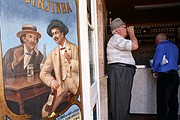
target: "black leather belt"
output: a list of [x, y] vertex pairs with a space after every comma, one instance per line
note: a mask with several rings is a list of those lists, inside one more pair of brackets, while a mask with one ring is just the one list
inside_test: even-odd
[[134, 68], [136, 69], [137, 67], [134, 65], [127, 64], [123, 63], [112, 63], [108, 65], [117, 65], [125, 67]]

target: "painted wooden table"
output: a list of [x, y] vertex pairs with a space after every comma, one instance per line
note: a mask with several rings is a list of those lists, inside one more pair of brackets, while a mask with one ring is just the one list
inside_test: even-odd
[[23, 76], [19, 76], [15, 78], [6, 78], [5, 88], [5, 92], [6, 100], [13, 101], [13, 102], [17, 102], [19, 104], [20, 114], [23, 114], [24, 112], [24, 101], [29, 100], [37, 96], [39, 96], [50, 91], [49, 87], [48, 87], [40, 80], [39, 75], [40, 74], [36, 74], [32, 77]]

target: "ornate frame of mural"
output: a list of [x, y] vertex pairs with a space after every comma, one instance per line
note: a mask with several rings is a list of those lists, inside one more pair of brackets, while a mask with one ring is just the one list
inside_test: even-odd
[[[79, 70], [79, 85], [78, 90], [75, 95], [73, 95], [62, 110], [54, 113], [45, 118], [40, 119], [54, 119], [65, 113], [69, 109], [75, 104], [79, 109], [81, 119], [83, 120], [82, 94], [82, 87], [81, 72], [80, 49], [79, 44], [80, 46], [79, 33], [79, 16], [78, 9], [79, 7], [78, 0], [2, 0], [0, 2], [0, 14], [1, 18], [0, 25], [0, 78], [1, 76], [0, 85], [0, 119], [3, 120], [9, 119], [18, 120], [22, 120], [31, 119], [32, 115], [27, 112], [22, 113], [18, 114], [13, 112], [8, 106], [6, 96], [6, 90], [7, 86], [6, 86], [4, 70], [3, 64], [3, 60], [6, 52], [11, 48], [15, 47], [20, 43], [16, 35], [17, 32], [21, 30], [23, 24], [31, 24], [35, 25], [40, 32], [42, 37], [39, 41], [38, 46], [39, 52], [41, 49], [43, 54], [44, 52], [41, 45], [46, 44], [46, 50], [47, 56], [57, 45], [52, 38], [47, 35], [46, 30], [48, 25], [52, 19], [56, 19], [62, 21], [69, 28], [69, 32], [66, 37], [70, 41], [78, 46]], [[19, 110], [21, 109], [19, 105]], [[48, 98], [48, 96], [45, 97]], [[49, 91], [48, 94], [49, 96]]]

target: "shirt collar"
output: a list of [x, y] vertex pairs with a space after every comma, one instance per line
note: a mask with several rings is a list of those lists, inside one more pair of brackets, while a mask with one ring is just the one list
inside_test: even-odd
[[170, 42], [169, 40], [165, 40], [161, 42], [157, 44], [157, 45]]

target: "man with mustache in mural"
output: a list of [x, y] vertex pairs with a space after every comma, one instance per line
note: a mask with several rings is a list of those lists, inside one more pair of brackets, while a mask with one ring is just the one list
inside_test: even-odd
[[[46, 117], [51, 113], [55, 111], [62, 101], [67, 95], [68, 93], [72, 93], [74, 96], [77, 92], [79, 87], [79, 65], [78, 50], [77, 46], [66, 39], [65, 36], [69, 31], [66, 25], [64, 25], [62, 21], [56, 20], [52, 20], [47, 29], [47, 34], [54, 39], [54, 41], [57, 43], [57, 47], [53, 50], [51, 51], [44, 64], [41, 70], [40, 75], [41, 80], [48, 86], [50, 87], [52, 92], [51, 93], [47, 102], [44, 106], [42, 110], [42, 117]], [[54, 76], [52, 75], [52, 71], [54, 72]], [[56, 98], [52, 100], [52, 98]]]

